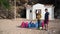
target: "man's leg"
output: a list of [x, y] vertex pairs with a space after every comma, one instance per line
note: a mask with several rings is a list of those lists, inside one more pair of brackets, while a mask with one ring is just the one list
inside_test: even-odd
[[46, 24], [44, 24], [45, 28], [46, 31]]
[[48, 30], [48, 22], [49, 21], [45, 20], [45, 30]]
[[48, 21], [45, 25], [45, 29], [48, 30]]
[[46, 20], [44, 20], [44, 21], [45, 31], [46, 29]]
[[45, 30], [47, 30], [47, 24], [45, 24]]
[[48, 19], [47, 21], [47, 31], [48, 29]]
[[46, 30], [48, 30], [48, 25], [46, 23]]

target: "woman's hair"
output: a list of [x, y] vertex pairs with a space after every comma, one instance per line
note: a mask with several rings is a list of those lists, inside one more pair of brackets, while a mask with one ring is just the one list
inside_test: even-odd
[[32, 10], [30, 10], [30, 13], [32, 13]]

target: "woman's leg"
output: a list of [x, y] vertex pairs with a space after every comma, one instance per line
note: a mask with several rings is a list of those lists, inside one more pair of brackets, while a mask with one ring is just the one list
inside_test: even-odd
[[40, 20], [38, 20], [38, 29], [40, 26]]

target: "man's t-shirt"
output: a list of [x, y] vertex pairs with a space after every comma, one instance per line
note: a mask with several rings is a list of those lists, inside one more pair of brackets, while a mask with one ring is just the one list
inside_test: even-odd
[[49, 18], [49, 12], [46, 12], [45, 15], [45, 20], [48, 20]]

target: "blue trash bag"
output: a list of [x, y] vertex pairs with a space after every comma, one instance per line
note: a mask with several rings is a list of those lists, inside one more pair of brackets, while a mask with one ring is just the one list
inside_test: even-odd
[[35, 25], [36, 28], [38, 28], [38, 22], [36, 22]]
[[34, 22], [33, 24], [32, 22], [31, 27], [34, 28], [35, 26]]
[[32, 25], [31, 21], [28, 25], [29, 28], [33, 27], [30, 25]]

